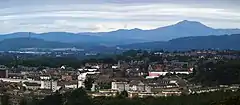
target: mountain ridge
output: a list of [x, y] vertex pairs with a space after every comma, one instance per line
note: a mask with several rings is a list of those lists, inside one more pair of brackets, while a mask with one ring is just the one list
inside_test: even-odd
[[161, 49], [168, 50], [182, 50], [201, 49], [215, 49], [222, 50], [229, 49], [236, 50], [240, 50], [240, 46], [238, 46], [240, 41], [240, 34], [234, 34], [230, 35], [224, 35], [216, 36], [218, 35], [202, 36], [194, 36], [178, 38], [167, 41], [158, 41], [152, 42], [138, 43], [126, 45], [119, 45], [118, 47], [125, 49], [148, 49], [157, 50]]
[[98, 44], [111, 45], [128, 44], [157, 41], [168, 41], [172, 39], [183, 37], [194, 36], [198, 36], [219, 35], [223, 35], [238, 34], [240, 33], [240, 29], [234, 28], [236, 29], [217, 29], [209, 27], [199, 22], [195, 21], [184, 20], [172, 25], [161, 27], [155, 29], [147, 30], [143, 30], [138, 28], [130, 29], [121, 29], [114, 31], [108, 32], [104, 32], [90, 33], [92, 32], [84, 33], [80, 33], [60, 32], [56, 32], [36, 33], [22, 32], [7, 34], [0, 35], [0, 41], [4, 40], [5, 39], [14, 38], [29, 37], [34, 38], [43, 39], [47, 41], [54, 41], [66, 43], [79, 43]]
[[211, 49], [226, 50], [224, 49], [240, 50], [239, 41], [240, 43], [240, 34], [233, 34], [231, 35], [224, 35], [216, 36], [218, 35], [204, 36], [197, 36], [183, 37], [174, 39], [167, 41], [161, 41], [147, 42], [131, 44], [113, 46], [95, 45], [90, 45], [86, 43], [66, 43], [50, 41], [46, 41], [42, 39], [32, 38], [25, 38], [27, 37], [20, 38], [16, 38], [6, 39], [2, 41], [0, 41], [0, 51], [18, 50], [22, 48], [75, 48], [84, 49], [88, 51], [102, 51], [100, 52], [109, 51], [115, 51], [118, 49], [124, 50], [131, 49], [140, 49], [161, 50], [181, 50], [202, 49]]

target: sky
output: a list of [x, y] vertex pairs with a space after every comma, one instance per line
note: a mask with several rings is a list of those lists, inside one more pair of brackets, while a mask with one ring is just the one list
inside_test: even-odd
[[135, 28], [146, 29], [152, 29], [169, 25], [174, 24], [180, 21], [185, 20], [198, 21], [208, 26], [215, 28], [240, 28], [240, 0], [0, 0], [0, 33], [27, 32], [34, 32], [38, 33], [51, 32], [55, 32], [60, 31], [77, 33], [82, 32], [105, 32], [112, 31], [120, 29], [131, 29]]

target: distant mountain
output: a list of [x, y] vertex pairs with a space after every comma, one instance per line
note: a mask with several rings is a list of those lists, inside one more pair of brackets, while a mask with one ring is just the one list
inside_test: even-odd
[[11, 39], [6, 39], [0, 42], [0, 49], [1, 51], [12, 50], [17, 50], [23, 48], [68, 48], [79, 47], [81, 46], [77, 46], [73, 44], [64, 43], [58, 42], [44, 41], [43, 39], [29, 38], [15, 38]]
[[87, 51], [94, 52], [111, 52], [115, 51], [115, 47], [109, 47], [101, 45], [97, 45], [93, 44], [90, 45], [86, 43], [67, 43], [52, 41], [46, 41], [42, 39], [33, 38], [29, 38], [24, 37], [20, 38], [15, 38], [7, 39], [0, 41], [0, 51], [4, 51], [17, 50], [25, 48], [42, 48], [46, 49], [63, 48], [71, 48], [84, 49], [84, 51], [89, 52]]
[[118, 47], [126, 49], [156, 49], [175, 50], [181, 50], [200, 49], [221, 49], [219, 50], [227, 49], [240, 50], [240, 45], [239, 47], [240, 41], [240, 34], [233, 34], [235, 35], [231, 35], [213, 36], [203, 36], [187, 37], [179, 38], [164, 42], [165, 41], [161, 41], [151, 42], [141, 43], [125, 45], [119, 45]]
[[124, 40], [117, 38], [112, 39], [110, 38], [106, 38], [101, 36], [93, 35], [87, 35], [83, 33], [75, 34], [76, 33], [59, 32], [55, 32], [43, 33], [39, 34], [26, 32], [19, 32], [17, 33], [16, 33], [0, 35], [0, 41], [2, 41], [6, 39], [17, 38], [33, 38], [42, 39], [46, 41], [51, 41], [67, 43], [82, 44], [84, 43], [86, 46], [91, 45], [116, 45], [121, 43], [122, 44], [128, 44], [136, 42], [143, 42], [139, 40], [135, 40], [127, 39], [127, 38]]
[[116, 51], [116, 47], [122, 49], [148, 49], [157, 50], [161, 49], [168, 50], [180, 50], [201, 49], [221, 49], [219, 50], [227, 49], [240, 50], [240, 45], [239, 47], [240, 41], [240, 34], [232, 34], [234, 35], [208, 36], [196, 36], [177, 38], [172, 40], [166, 41], [159, 41], [149, 42], [130, 44], [124, 45], [120, 45], [112, 47], [100, 45], [90, 45], [86, 43], [67, 43], [51, 41], [46, 41], [42, 39], [32, 38], [24, 38], [26, 37], [21, 38], [17, 38], [5, 39], [2, 41], [0, 41], [0, 50], [2, 51], [13, 50], [17, 50], [23, 48], [73, 48], [73, 47], [81, 49], [85, 49], [85, 51], [109, 52], [113, 52]]
[[176, 38], [192, 36], [200, 36], [217, 35], [234, 34], [238, 34], [240, 33], [240, 29], [215, 29], [207, 26], [199, 22], [193, 21], [184, 20], [173, 25], [168, 26], [150, 30], [133, 29], [131, 30], [119, 30], [111, 32], [100, 33], [96, 33], [106, 38], [112, 38], [110, 39], [119, 38], [125, 38], [142, 40], [147, 41], [167, 41]]
[[77, 42], [81, 42], [83, 43], [88, 42], [92, 43], [90, 42], [95, 42], [102, 41], [100, 40], [102, 39], [97, 36], [93, 36], [81, 34], [82, 35], [78, 34], [63, 32], [55, 32], [43, 33], [39, 34], [26, 32], [18, 32], [20, 33], [15, 33], [3, 35], [0, 35], [0, 40], [8, 39], [13, 38], [33, 38], [42, 39], [46, 41], [50, 41], [63, 42], [70, 43]]
[[182, 37], [195, 36], [221, 35], [240, 34], [240, 29], [215, 29], [207, 26], [199, 22], [185, 20], [172, 25], [158, 28], [150, 30], [134, 29], [127, 30], [123, 29], [122, 29], [115, 31], [110, 32], [88, 33], [78, 33], [56, 32], [52, 32], [39, 34], [33, 33], [24, 32], [1, 35], [0, 36], [0, 41], [11, 38], [21, 38], [25, 37], [25, 38], [29, 37], [33, 38], [42, 39], [46, 41], [52, 41], [68, 43], [83, 43], [87, 45], [105, 45], [109, 46], [123, 44], [128, 44], [144, 42], [159, 41], [167, 41], [173, 39]]

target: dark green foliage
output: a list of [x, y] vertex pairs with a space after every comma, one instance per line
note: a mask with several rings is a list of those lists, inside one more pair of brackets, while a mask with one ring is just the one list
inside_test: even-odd
[[63, 99], [62, 101], [63, 98], [61, 94], [57, 93], [54, 94], [49, 96], [46, 96], [42, 101], [41, 99], [40, 105], [63, 105]]
[[111, 83], [102, 83], [98, 84], [99, 88], [102, 89], [111, 89]]
[[214, 36], [197, 36], [185, 37], [173, 39], [169, 41], [159, 41], [153, 42], [137, 43], [125, 45], [120, 45], [121, 48], [136, 49], [152, 49], [157, 50], [161, 49], [173, 51], [176, 50], [182, 50], [201, 49], [222, 49], [220, 50], [231, 49], [238, 50], [240, 49], [239, 45], [240, 39], [240, 35], [238, 34], [234, 35], [230, 35]]
[[77, 89], [73, 91], [68, 95], [67, 95], [66, 99], [66, 103], [63, 105], [92, 105], [92, 103], [89, 97], [86, 92], [87, 91], [85, 91], [81, 88], [79, 89]]
[[34, 98], [33, 97], [32, 104], [29, 105], [40, 105], [42, 104], [39, 104], [40, 102], [38, 99]]
[[194, 76], [194, 81], [200, 83], [201, 83], [208, 86], [211, 85], [233, 84], [237, 84], [240, 83], [240, 60], [230, 60], [226, 61], [220, 61], [216, 63], [210, 62], [202, 64], [199, 67], [196, 71], [196, 72]]
[[[221, 91], [215, 92], [206, 93], [177, 96], [161, 97], [154, 97], [136, 98], [132, 98], [132, 99], [125, 97], [102, 97], [90, 98], [85, 91], [81, 88], [73, 91], [62, 94], [56, 93], [52, 95], [48, 96], [41, 100], [38, 100], [34, 98], [32, 100], [28, 100], [29, 104], [28, 102], [27, 104], [25, 99], [21, 101], [20, 105], [239, 105], [240, 103], [240, 91], [234, 92], [229, 91], [225, 92]], [[1, 98], [3, 103], [1, 104], [4, 105], [9, 105], [6, 96], [5, 98]], [[122, 92], [118, 94], [122, 96], [127, 96], [127, 92]]]
[[235, 95], [240, 93], [238, 92], [223, 92], [219, 91], [221, 92], [206, 93], [200, 94], [187, 95], [181, 96], [159, 97], [153, 97], [139, 98], [135, 98], [131, 99], [127, 98], [117, 97], [113, 98], [101, 97], [94, 98], [93, 101], [94, 105], [210, 105], [215, 102], [219, 102], [224, 99], [228, 97], [234, 96]]
[[90, 78], [87, 78], [84, 82], [86, 90], [91, 90], [92, 86], [93, 82], [94, 84], [94, 79], [89, 77]]
[[22, 100], [21, 98], [20, 105], [28, 105], [27, 102], [27, 101], [24, 97]]
[[1, 104], [4, 105], [9, 105], [9, 96], [5, 94], [2, 96], [1, 97]]
[[238, 94], [240, 93], [236, 94], [232, 96], [230, 96], [220, 101], [211, 102], [213, 103], [210, 105], [240, 105], [240, 94]]
[[78, 47], [73, 44], [57, 42], [47, 41], [41, 39], [31, 38], [15, 38], [11, 39], [6, 39], [0, 42], [0, 49], [3, 50], [7, 51], [8, 50], [17, 50], [21, 48], [67, 48]]
[[128, 97], [128, 92], [127, 91], [123, 91], [117, 94], [117, 98], [119, 98], [119, 99]]

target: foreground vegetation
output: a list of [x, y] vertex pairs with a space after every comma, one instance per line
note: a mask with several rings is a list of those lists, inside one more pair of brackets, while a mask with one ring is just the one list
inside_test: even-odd
[[[71, 92], [69, 92], [62, 94], [58, 93], [58, 92], [52, 95], [48, 96], [41, 100], [38, 100], [34, 98], [28, 99], [22, 99], [21, 104], [22, 105], [239, 105], [240, 101], [240, 91], [234, 92], [225, 92], [221, 91], [209, 93], [197, 94], [178, 96], [162, 97], [158, 97], [134, 98], [130, 99], [126, 97], [122, 94], [120, 94], [116, 97], [102, 97], [92, 98], [88, 96], [86, 92], [82, 89], [78, 89]], [[2, 97], [2, 102], [5, 102], [1, 105], [8, 105], [8, 103], [6, 103], [6, 97], [4, 101]]]

